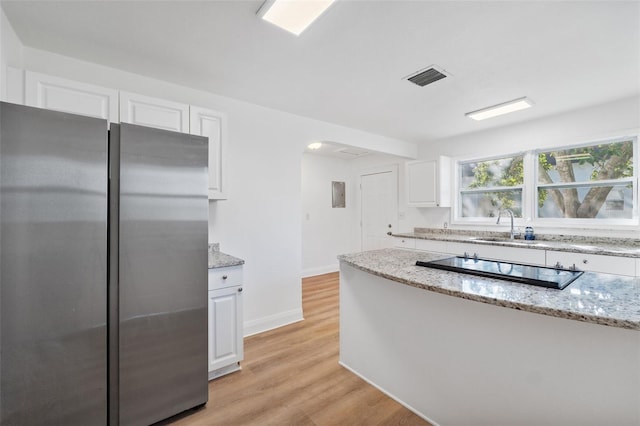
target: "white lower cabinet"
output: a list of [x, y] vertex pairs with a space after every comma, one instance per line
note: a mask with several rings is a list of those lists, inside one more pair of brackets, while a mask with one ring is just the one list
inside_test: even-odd
[[416, 249], [441, 253], [450, 253], [447, 246], [447, 242], [445, 241], [431, 240], [417, 239], [415, 245]]
[[[462, 256], [466, 254], [471, 257], [476, 256], [480, 258], [527, 264], [540, 265], [585, 271], [631, 276], [640, 276], [640, 259], [625, 257], [590, 254], [534, 249], [523, 247], [513, 247], [445, 241], [415, 239], [415, 249], [440, 253], [446, 253], [457, 256]], [[412, 248], [409, 239], [403, 239], [402, 243], [396, 242], [396, 247]]]
[[210, 380], [240, 369], [239, 363], [243, 358], [243, 330], [242, 323], [243, 319], [242, 286], [237, 284], [242, 275], [242, 267], [230, 267], [209, 270], [208, 315], [209, 338], [208, 347], [208, 376]]
[[422, 247], [417, 243], [416, 248], [424, 250], [449, 253], [458, 256], [462, 256], [466, 253], [471, 257], [475, 256], [486, 259], [502, 260], [510, 262], [540, 265], [545, 265], [545, 251], [541, 250], [526, 248], [517, 248], [501, 246], [478, 244], [458, 242], [446, 242], [446, 248], [442, 248], [444, 241], [423, 240], [427, 243]]
[[412, 238], [394, 237], [394, 247], [399, 248], [415, 249], [416, 247], [416, 239]]
[[574, 268], [578, 270], [613, 274], [629, 276], [636, 276], [636, 259], [625, 257], [611, 256], [553, 251], [550, 250], [546, 252], [547, 256], [546, 262], [547, 266], [559, 266], [566, 269]]

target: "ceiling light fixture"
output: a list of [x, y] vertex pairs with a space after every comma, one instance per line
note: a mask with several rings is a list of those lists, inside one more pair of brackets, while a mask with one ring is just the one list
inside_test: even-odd
[[322, 147], [322, 143], [320, 142], [316, 142], [309, 144], [307, 147], [312, 150], [317, 150], [321, 148]]
[[521, 98], [479, 110], [467, 113], [464, 115], [470, 118], [478, 121], [521, 110], [533, 106], [533, 102], [526, 97]]
[[258, 16], [271, 23], [298, 36], [327, 9], [335, 0], [266, 0], [257, 12]]

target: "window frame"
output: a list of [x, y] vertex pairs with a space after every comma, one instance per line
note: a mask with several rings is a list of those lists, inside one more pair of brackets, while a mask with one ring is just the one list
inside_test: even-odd
[[[476, 217], [472, 218], [462, 217], [462, 194], [472, 192], [488, 192], [492, 189], [503, 190], [522, 188], [522, 218], [514, 217], [514, 226], [538, 226], [548, 228], [578, 228], [601, 229], [636, 229], [640, 223], [639, 204], [640, 192], [638, 162], [638, 135], [624, 135], [599, 139], [580, 143], [546, 147], [497, 155], [460, 158], [455, 160], [454, 169], [454, 185], [452, 189], [452, 194], [455, 198], [451, 220], [454, 225], [495, 225], [495, 217]], [[628, 178], [570, 183], [543, 184], [539, 186], [538, 177], [538, 154], [550, 151], [616, 143], [625, 141], [631, 141], [633, 146], [633, 176]], [[538, 218], [538, 187], [547, 188], [551, 186], [589, 187], [605, 185], [609, 183], [613, 185], [628, 183], [632, 183], [633, 206], [631, 218], [590, 219], [584, 218]], [[522, 186], [504, 187], [494, 187], [486, 189], [470, 190], [460, 188], [461, 181], [460, 170], [461, 165], [472, 162], [480, 162], [513, 157], [523, 154], [523, 182]]]
[[[518, 151], [513, 153], [507, 154], [496, 155], [485, 157], [473, 157], [466, 159], [457, 159], [455, 162], [455, 177], [454, 182], [455, 188], [454, 219], [451, 221], [455, 224], [484, 224], [495, 223], [496, 217], [462, 217], [462, 204], [461, 193], [472, 193], [495, 192], [506, 191], [520, 189], [522, 194], [521, 205], [522, 203], [522, 218], [528, 211], [526, 196], [527, 189], [526, 186], [526, 159], [527, 151]], [[462, 164], [474, 162], [486, 162], [490, 161], [516, 157], [523, 156], [523, 165], [524, 171], [523, 184], [514, 186], [499, 186], [482, 188], [464, 189], [460, 189], [460, 168]], [[519, 217], [514, 217], [514, 224], [523, 220]]]
[[[606, 228], [636, 226], [640, 223], [640, 218], [638, 214], [638, 136], [626, 136], [606, 139], [577, 144], [539, 149], [532, 151], [532, 155], [535, 162], [532, 166], [533, 176], [533, 208], [531, 217], [533, 221], [541, 226], [558, 227], [573, 227], [586, 226], [590, 228], [608, 227]], [[596, 181], [585, 181], [570, 183], [538, 184], [538, 154], [554, 150], [575, 149], [589, 146], [619, 143], [631, 140], [633, 151], [633, 176], [628, 178], [613, 179]], [[581, 187], [612, 186], [631, 182], [633, 199], [632, 218], [590, 219], [586, 218], [542, 218], [538, 216], [538, 188], [567, 187]]]

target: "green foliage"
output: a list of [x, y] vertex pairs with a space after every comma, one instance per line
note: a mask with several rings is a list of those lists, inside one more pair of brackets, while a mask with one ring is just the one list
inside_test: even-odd
[[491, 162], [480, 162], [473, 168], [474, 178], [473, 182], [469, 186], [469, 188], [479, 188], [488, 187], [493, 180], [493, 173], [490, 168]]
[[[584, 175], [588, 172], [590, 181], [617, 179], [633, 177], [633, 141], [624, 141], [538, 153], [538, 172], [545, 178], [540, 183], [555, 181], [570, 183], [575, 181], [576, 173]], [[508, 190], [490, 190], [494, 187], [517, 187], [523, 185], [524, 179], [524, 170], [523, 155], [512, 157], [480, 162], [468, 165], [473, 167], [473, 180], [467, 188], [488, 188], [483, 194], [484, 199], [497, 209], [513, 209], [516, 204], [519, 192]], [[538, 188], [538, 206], [542, 207], [550, 196], [550, 191], [554, 191], [554, 202], [564, 204], [559, 207], [564, 211], [568, 209], [579, 209], [579, 207], [564, 199], [561, 190]], [[604, 203], [605, 192], [601, 197], [600, 203]]]
[[[549, 157], [543, 153], [538, 154], [538, 166], [540, 171], [548, 172], [553, 166], [549, 161]], [[538, 191], [538, 207], [542, 207], [544, 204], [548, 196], [548, 190], [540, 188]]]
[[[490, 188], [495, 186], [502, 187], [515, 187], [523, 184], [524, 170], [523, 156], [522, 155], [511, 158], [507, 158], [476, 163], [473, 169], [474, 178], [468, 187], [471, 188]], [[515, 209], [516, 201], [514, 198], [517, 194], [513, 191], [493, 191], [482, 194], [496, 209], [513, 209], [516, 216], [521, 216], [519, 209]], [[489, 216], [494, 216], [492, 211]]]

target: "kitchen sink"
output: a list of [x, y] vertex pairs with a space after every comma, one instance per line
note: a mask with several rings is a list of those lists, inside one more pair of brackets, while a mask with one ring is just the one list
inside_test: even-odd
[[456, 256], [427, 262], [421, 261], [416, 261], [416, 266], [421, 266], [497, 279], [505, 280], [537, 286], [562, 290], [576, 279], [582, 275], [583, 271], [569, 270], [565, 269], [515, 263], [477, 258]]

